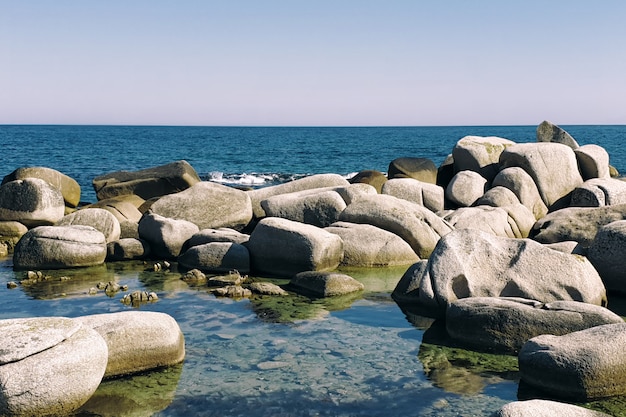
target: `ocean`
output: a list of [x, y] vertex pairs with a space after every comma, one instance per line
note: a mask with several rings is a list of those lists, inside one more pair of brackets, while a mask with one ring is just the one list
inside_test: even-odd
[[[431, 320], [402, 311], [389, 296], [407, 267], [344, 271], [365, 284], [365, 291], [359, 295], [319, 300], [296, 296], [284, 299], [266, 298], [237, 300], [214, 297], [203, 287], [193, 287], [183, 282], [174, 262], [170, 269], [155, 272], [150, 263], [133, 262], [109, 263], [100, 267], [45, 272], [51, 280], [8, 290], [7, 282], [24, 280], [24, 273], [13, 271], [11, 257], [0, 258], [0, 318], [47, 316], [72, 317], [133, 309], [119, 302], [124, 293], [112, 295], [89, 291], [100, 282], [114, 281], [133, 290], [156, 291], [159, 301], [137, 307], [142, 310], [166, 312], [176, 319], [185, 335], [187, 355], [183, 365], [101, 383], [93, 398], [74, 416], [245, 416], [249, 417], [328, 416], [487, 416], [505, 403], [521, 398], [516, 357], [482, 354], [424, 342], [424, 335], [435, 331]], [[91, 182], [96, 176], [120, 170], [139, 170], [183, 159], [189, 162], [203, 179], [234, 186], [262, 187], [317, 173], [337, 173], [348, 177], [363, 169], [386, 171], [390, 162], [397, 157], [425, 157], [440, 165], [458, 140], [467, 135], [498, 136], [520, 142], [534, 142], [536, 126], [398, 127], [168, 127], [146, 126], [28, 126], [0, 125], [0, 175], [5, 176], [20, 166], [44, 166], [56, 169], [80, 182], [83, 202], [96, 201]], [[626, 154], [621, 144], [626, 137], [626, 126], [562, 126], [581, 144], [602, 145], [611, 155], [611, 165], [626, 173]], [[587, 405], [626, 416], [626, 399], [618, 398]]]

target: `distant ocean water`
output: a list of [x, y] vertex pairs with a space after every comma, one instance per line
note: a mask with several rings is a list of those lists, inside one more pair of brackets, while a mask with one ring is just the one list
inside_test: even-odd
[[[425, 157], [439, 165], [451, 151], [457, 141], [466, 135], [499, 136], [521, 143], [536, 141], [536, 126], [466, 126], [444, 127], [211, 127], [123, 126], [25, 125], [0, 125], [0, 142], [2, 149], [0, 160], [0, 177], [22, 166], [46, 166], [60, 171], [77, 180], [81, 187], [83, 201], [92, 202], [96, 199], [91, 183], [96, 176], [119, 170], [139, 170], [183, 159], [189, 162], [203, 179], [231, 185], [262, 187], [317, 173], [335, 173], [348, 176], [361, 170], [370, 169], [386, 172], [390, 162], [397, 157]], [[626, 151], [622, 145], [626, 137], [626, 125], [560, 126], [568, 131], [580, 144], [596, 144], [605, 148], [611, 157], [611, 164], [621, 172], [626, 172]]]

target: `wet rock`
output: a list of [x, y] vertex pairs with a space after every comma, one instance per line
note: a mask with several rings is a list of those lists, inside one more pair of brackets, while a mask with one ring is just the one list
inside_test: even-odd
[[198, 226], [186, 220], [178, 220], [161, 216], [153, 213], [148, 213], [140, 220], [138, 229], [140, 238], [146, 241], [150, 245], [151, 251], [154, 255], [167, 259], [173, 259], [179, 256], [184, 245], [193, 235], [199, 231]]
[[70, 177], [56, 170], [45, 167], [20, 167], [2, 179], [2, 184], [12, 181], [19, 180], [23, 180], [29, 178], [37, 178], [43, 180], [61, 192], [66, 206], [74, 208], [77, 207], [80, 201], [81, 189], [77, 181]]
[[223, 227], [241, 230], [252, 220], [252, 207], [249, 194], [243, 191], [212, 182], [204, 181], [195, 184], [186, 190], [164, 196], [160, 198], [150, 206], [150, 212], [161, 216], [188, 221], [197, 225], [199, 229], [219, 228]]
[[310, 270], [331, 270], [336, 268], [340, 263], [343, 257], [343, 243], [340, 237], [317, 227], [279, 218], [264, 218], [254, 229], [246, 246], [250, 252], [251, 263], [254, 270], [278, 276], [291, 276], [299, 272]]
[[267, 282], [255, 282], [248, 284], [248, 288], [255, 294], [265, 295], [280, 296], [288, 295], [287, 291], [284, 290], [279, 286], [275, 284]]
[[93, 181], [93, 186], [99, 201], [121, 195], [136, 194], [145, 200], [155, 197], [178, 192], [186, 189], [201, 181], [195, 170], [186, 161], [182, 160], [163, 165], [132, 172], [124, 171], [120, 171], [102, 175], [97, 177]]
[[146, 259], [150, 254], [150, 247], [148, 243], [140, 239], [132, 238], [124, 238], [107, 244], [107, 260], [114, 261]]
[[29, 227], [34, 227], [42, 225], [51, 225], [55, 223], [63, 217], [65, 212], [65, 207], [63, 197], [59, 190], [45, 181], [38, 178], [25, 178], [27, 179], [7, 182], [0, 186], [0, 221], [17, 221]]
[[560, 336], [542, 335], [529, 340], [522, 348], [518, 356], [521, 376], [523, 381], [551, 396], [576, 401], [584, 401], [626, 394], [626, 352], [623, 348], [626, 343], [626, 322], [599, 326]]
[[99, 208], [85, 208], [65, 216], [55, 224], [58, 226], [62, 226], [79, 225], [90, 226], [99, 231], [104, 235], [107, 243], [119, 240], [121, 231], [119, 222], [115, 216], [109, 211]]
[[398, 178], [411, 178], [428, 183], [435, 184], [437, 179], [437, 168], [433, 162], [426, 158], [402, 157], [393, 160], [389, 165], [387, 175], [389, 179]]
[[3, 341], [3, 347], [0, 353], [0, 414], [10, 416], [69, 415], [85, 403], [96, 390], [105, 372], [107, 364], [108, 351], [106, 343], [97, 332], [69, 318], [55, 317], [40, 317], [36, 318], [0, 320], [0, 331]]
[[141, 291], [138, 290], [126, 295], [120, 300], [122, 304], [131, 305], [137, 307], [143, 304], [150, 302], [154, 302], [158, 300], [158, 296], [155, 292]]
[[248, 273], [250, 270], [250, 255], [248, 249], [244, 246], [240, 244], [229, 242], [212, 242], [196, 246], [190, 248], [178, 257], [178, 262], [183, 266], [187, 268], [196, 269], [213, 272], [227, 272], [233, 270], [238, 270], [243, 273]]
[[479, 174], [489, 182], [495, 177], [499, 170], [498, 164], [500, 155], [505, 148], [515, 144], [513, 141], [498, 137], [466, 136], [458, 141], [453, 149], [452, 154], [456, 172], [460, 172], [466, 170], [475, 172]]
[[340, 221], [361, 224], [369, 224], [398, 235], [408, 243], [420, 258], [427, 258], [440, 238], [451, 231], [453, 227], [425, 207], [388, 195], [377, 195], [373, 196], [365, 196], [349, 205], [340, 216]]
[[225, 275], [218, 276], [214, 276], [208, 279], [207, 282], [209, 285], [220, 286], [227, 286], [232, 285], [239, 286], [244, 283], [248, 279], [247, 275], [242, 276], [238, 270], [234, 270]]
[[182, 280], [191, 285], [196, 285], [203, 284], [207, 282], [207, 277], [203, 272], [198, 269], [192, 269], [184, 274], [181, 278]]
[[496, 297], [475, 297], [460, 299], [452, 302], [446, 312], [446, 326], [449, 336], [456, 342], [468, 348], [486, 351], [517, 353], [528, 339], [544, 334], [562, 335], [600, 325], [623, 322], [622, 318], [604, 307], [573, 301], [557, 301], [549, 303], [543, 303], [533, 300], [518, 298]]
[[176, 321], [170, 316], [164, 313], [141, 311], [127, 311], [118, 313], [100, 314], [80, 317], [75, 320], [85, 326], [93, 329], [100, 334], [108, 347], [108, 361], [106, 367], [105, 378], [130, 374], [177, 364], [183, 361], [185, 354], [185, 346], [184, 337]]
[[329, 272], [306, 271], [297, 274], [292, 278], [289, 284], [296, 292], [304, 293], [306, 295], [311, 295], [319, 297], [324, 297], [337, 296], [363, 290], [364, 286], [358, 281], [348, 275], [344, 274]]
[[344, 256], [341, 264], [346, 266], [365, 267], [407, 265], [417, 262], [419, 258], [408, 243], [395, 234], [371, 225], [342, 222], [337, 222], [324, 229], [329, 232], [340, 236], [343, 242]]
[[252, 295], [252, 291], [239, 285], [228, 285], [228, 286], [217, 288], [211, 289], [208, 291], [217, 296], [235, 298], [247, 298]]
[[15, 247], [13, 260], [14, 268], [19, 270], [30, 269], [54, 269], [89, 266], [102, 264], [106, 257], [106, 244], [104, 235], [94, 228], [87, 226], [40, 226], [30, 230], [23, 236]]

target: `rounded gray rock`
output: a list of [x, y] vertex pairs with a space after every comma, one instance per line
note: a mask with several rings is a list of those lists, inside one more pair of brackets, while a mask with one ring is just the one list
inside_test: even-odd
[[195, 269], [212, 272], [227, 272], [236, 270], [243, 274], [250, 273], [250, 257], [248, 249], [241, 244], [229, 242], [212, 242], [191, 247], [178, 257], [178, 262], [186, 268]]
[[25, 178], [27, 179], [11, 181], [0, 185], [0, 220], [7, 221], [17, 221], [29, 227], [34, 227], [42, 225], [51, 225], [55, 223], [63, 217], [65, 212], [65, 205], [62, 194], [59, 190], [42, 179], [36, 178]]
[[193, 235], [199, 231], [198, 226], [186, 220], [178, 220], [161, 216], [153, 213], [148, 213], [142, 217], [138, 227], [139, 237], [149, 243], [151, 251], [154, 255], [168, 259], [173, 259], [179, 256], [185, 244]]
[[297, 274], [292, 278], [289, 284], [296, 292], [301, 292], [305, 294], [320, 297], [325, 297], [343, 295], [362, 290], [364, 289], [363, 284], [348, 275], [339, 273], [310, 271], [306, 271]]
[[79, 225], [90, 226], [103, 233], [108, 243], [119, 239], [121, 231], [119, 222], [115, 216], [109, 211], [99, 208], [86, 208], [74, 212], [65, 216], [55, 224], [58, 226], [62, 226]]

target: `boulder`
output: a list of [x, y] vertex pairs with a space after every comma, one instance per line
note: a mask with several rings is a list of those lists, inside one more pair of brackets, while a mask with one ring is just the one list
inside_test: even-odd
[[603, 307], [574, 301], [558, 301], [547, 303], [521, 298], [495, 297], [474, 297], [460, 299], [451, 303], [446, 312], [446, 325], [447, 333], [456, 343], [473, 350], [507, 353], [517, 353], [528, 339], [544, 334], [561, 335], [600, 325], [625, 322], [620, 316]]
[[92, 183], [97, 196], [98, 200], [102, 200], [122, 195], [134, 194], [139, 196], [145, 200], [155, 197], [182, 191], [199, 182], [200, 179], [196, 172], [188, 162], [181, 160], [164, 165], [131, 172], [125, 171], [119, 171], [99, 176], [93, 179]]
[[149, 213], [143, 216], [138, 226], [139, 237], [150, 245], [152, 254], [167, 259], [173, 259], [179, 256], [184, 245], [193, 235], [199, 231], [198, 226], [186, 220], [178, 220], [165, 217], [153, 213]]
[[77, 181], [70, 177], [56, 170], [45, 167], [22, 167], [17, 169], [3, 178], [2, 185], [10, 181], [21, 180], [28, 178], [37, 178], [45, 181], [60, 191], [63, 197], [66, 206], [74, 208], [77, 207], [80, 201], [81, 189]]
[[126, 222], [138, 223], [142, 216], [142, 214], [134, 203], [127, 198], [123, 198], [131, 196], [120, 196], [120, 197], [101, 200], [84, 208], [101, 208], [110, 212], [117, 218], [121, 225]]
[[5, 221], [17, 221], [29, 227], [34, 227], [42, 225], [51, 225], [55, 223], [63, 217], [65, 213], [65, 206], [62, 194], [59, 190], [42, 179], [34, 178], [25, 178], [27, 179], [7, 182], [0, 186], [0, 220]]
[[92, 227], [104, 234], [107, 243], [119, 240], [121, 231], [119, 222], [115, 216], [110, 211], [99, 208], [86, 208], [67, 215], [56, 223], [57, 226], [83, 225]]
[[93, 330], [71, 319], [62, 317], [36, 317], [4, 320], [0, 321], [0, 333], [3, 341], [0, 353], [0, 416], [31, 416], [70, 415], [88, 400], [100, 384], [107, 365], [107, 345], [101, 336]]
[[419, 260], [419, 258], [408, 243], [398, 236], [392, 233], [374, 226], [365, 224], [357, 224], [345, 222], [337, 222], [324, 229], [329, 232], [340, 236], [343, 242], [344, 254], [342, 265], [357, 267], [373, 267], [386, 266], [409, 265]]
[[185, 346], [184, 337], [177, 323], [172, 317], [165, 313], [144, 311], [126, 311], [117, 313], [99, 314], [79, 317], [74, 320], [86, 327], [95, 330], [104, 340], [108, 348], [108, 360], [104, 377], [106, 378], [136, 373], [144, 371], [177, 364], [183, 361], [185, 354]]
[[567, 132], [558, 126], [548, 121], [543, 121], [537, 128], [536, 133], [536, 137], [538, 142], [549, 142], [562, 144], [567, 146], [573, 149], [577, 149], [579, 146], [573, 137]]
[[478, 199], [475, 203], [476, 206], [480, 206], [482, 205], [496, 207], [500, 207], [521, 204], [514, 192], [507, 188], [502, 186], [496, 186], [486, 191], [484, 195]]
[[292, 278], [289, 284], [292, 289], [296, 292], [317, 297], [328, 297], [348, 294], [354, 292], [364, 290], [363, 284], [348, 275], [344, 274], [329, 272], [309, 271], [305, 271], [297, 274]]
[[237, 231], [229, 228], [219, 228], [217, 229], [202, 229], [191, 237], [188, 242], [189, 247], [191, 247], [213, 242], [229, 242], [243, 244], [249, 240], [249, 235]]
[[14, 249], [13, 262], [14, 268], [19, 270], [30, 269], [55, 269], [90, 266], [102, 264], [106, 257], [107, 251], [105, 237], [101, 232], [89, 226], [71, 225], [73, 226], [40, 226], [32, 229], [22, 236]]
[[266, 215], [260, 203], [270, 197], [276, 195], [290, 193], [298, 191], [328, 187], [339, 187], [349, 185], [349, 183], [343, 176], [336, 174], [317, 174], [279, 185], [267, 187], [246, 191], [251, 200], [254, 217], [259, 218], [265, 217]]
[[534, 215], [524, 206], [518, 203], [513, 205], [509, 205], [502, 207], [481, 206], [471, 207], [462, 207], [446, 215], [444, 219], [456, 229], [471, 229], [480, 230], [497, 236], [513, 238], [523, 238], [527, 237], [535, 222]]
[[437, 173], [437, 179], [436, 184], [440, 186], [445, 189], [448, 185], [452, 178], [455, 174], [454, 161], [452, 154], [449, 154], [444, 161], [438, 168]]
[[594, 178], [586, 181], [573, 191], [570, 206], [581, 207], [598, 207], [608, 205], [626, 204], [626, 182], [618, 179], [610, 178]]
[[590, 262], [584, 257], [555, 251], [529, 239], [514, 239], [495, 236], [478, 230], [460, 229], [447, 234], [438, 243], [426, 265], [422, 264], [408, 269], [394, 291], [394, 298], [411, 305], [425, 306], [432, 317], [442, 317], [447, 307], [457, 299], [473, 297], [517, 297], [531, 299], [546, 303], [556, 301], [577, 301], [606, 306], [606, 292], [600, 277]]
[[114, 261], [145, 259], [150, 255], [150, 247], [146, 241], [134, 238], [124, 238], [107, 244], [107, 260]]
[[509, 146], [503, 151], [500, 157], [500, 165], [501, 169], [512, 167], [521, 167], [530, 175], [536, 184], [543, 201], [550, 210], [555, 210], [569, 205], [570, 195], [575, 188], [584, 182], [579, 172], [576, 157], [571, 147], [558, 143], [526, 143]]
[[346, 207], [345, 201], [337, 192], [329, 190], [325, 191], [320, 190], [319, 192], [311, 193], [307, 191], [284, 194], [273, 196], [265, 200], [261, 201], [261, 206], [267, 216], [283, 218], [320, 227], [325, 227], [337, 221], [340, 214]]
[[518, 357], [521, 380], [531, 386], [537, 388], [553, 397], [582, 402], [619, 395], [626, 395], [626, 351], [623, 347], [626, 343], [626, 322], [616, 324], [608, 324], [559, 336], [549, 335], [542, 335], [531, 339], [523, 345]]
[[495, 188], [501, 186], [511, 190], [517, 197], [520, 203], [526, 206], [534, 215], [537, 220], [547, 215], [548, 209], [541, 197], [534, 181], [530, 175], [520, 167], [511, 167], [502, 170], [495, 176], [492, 185]]
[[381, 193], [382, 188], [387, 181], [387, 178], [385, 174], [379, 171], [373, 170], [364, 170], [359, 172], [348, 180], [351, 184], [364, 183], [370, 185], [376, 189], [377, 193]]
[[241, 231], [252, 220], [252, 208], [249, 196], [246, 192], [220, 184], [204, 181], [198, 183], [183, 191], [164, 196], [152, 204], [149, 211], [158, 215], [175, 219], [184, 220], [194, 223], [201, 229], [226, 227]]
[[536, 241], [543, 243], [553, 243], [565, 241], [576, 241], [584, 248], [588, 247], [592, 242], [600, 227], [615, 221], [626, 219], [626, 204], [590, 208], [572, 207], [559, 210], [551, 213], [536, 222], [531, 231], [529, 236]]
[[499, 170], [498, 166], [500, 155], [505, 148], [515, 144], [513, 141], [498, 137], [466, 136], [458, 141], [453, 149], [452, 154], [456, 172], [466, 171], [472, 171], [477, 173], [489, 182], [495, 177]]
[[363, 183], [357, 183], [355, 184], [351, 184], [347, 186], [331, 187], [330, 190], [337, 192], [343, 199], [347, 206], [348, 205], [360, 198], [364, 196], [376, 195], [379, 194], [373, 186]]
[[595, 178], [610, 178], [609, 159], [609, 155], [607, 151], [600, 146], [593, 144], [589, 144], [578, 147], [574, 150], [578, 163], [581, 174], [584, 180]]
[[431, 253], [440, 237], [450, 232], [454, 228], [431, 211], [424, 207], [389, 195], [375, 195], [373, 196], [365, 196], [349, 205], [341, 214], [339, 220], [352, 223], [365, 224], [370, 224], [398, 235], [406, 241], [420, 258], [427, 258]]
[[388, 170], [388, 179], [399, 178], [412, 178], [427, 183], [436, 184], [437, 178], [437, 168], [433, 162], [426, 158], [404, 157], [394, 159], [389, 165]]
[[307, 271], [325, 271], [335, 269], [340, 263], [343, 257], [343, 243], [340, 237], [317, 227], [279, 218], [270, 217], [260, 221], [252, 233], [246, 245], [250, 253], [251, 263], [253, 269], [259, 272], [280, 276], [290, 277], [300, 272]]
[[610, 417], [610, 415], [571, 404], [563, 403], [548, 400], [536, 399], [523, 401], [514, 401], [503, 406], [491, 415], [491, 417], [552, 417], [556, 416], [579, 417]]
[[626, 220], [620, 220], [601, 226], [587, 251], [587, 257], [594, 266], [600, 275], [608, 291], [613, 291], [626, 293], [626, 259], [623, 254], [626, 253]]
[[15, 221], [0, 221], [0, 242], [8, 243], [12, 248], [19, 240], [29, 229], [23, 224], [19, 222]]
[[473, 171], [469, 171], [461, 171], [454, 175], [445, 191], [445, 197], [454, 204], [461, 207], [468, 207], [474, 204], [479, 198], [483, 196], [488, 187], [487, 180], [478, 173]]
[[235, 270], [245, 274], [250, 273], [250, 256], [247, 248], [241, 244], [229, 242], [213, 242], [191, 247], [178, 257], [178, 263], [187, 268], [194, 269], [198, 269], [202, 271], [217, 272], [227, 272]]
[[424, 206], [433, 212], [437, 212], [444, 209], [444, 189], [436, 184], [428, 183], [409, 178], [396, 178], [387, 181], [383, 186], [381, 193], [389, 195], [415, 203]]

